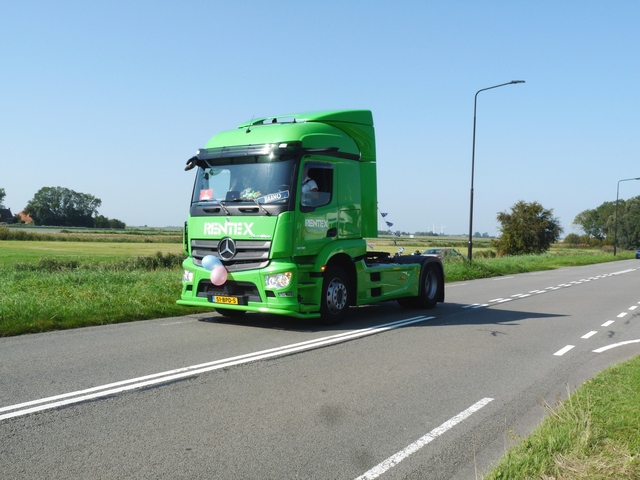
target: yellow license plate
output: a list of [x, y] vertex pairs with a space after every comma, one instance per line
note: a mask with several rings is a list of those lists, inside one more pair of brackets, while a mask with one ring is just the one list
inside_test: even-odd
[[238, 298], [234, 297], [220, 296], [213, 296], [213, 301], [216, 303], [234, 305], [239, 305]]

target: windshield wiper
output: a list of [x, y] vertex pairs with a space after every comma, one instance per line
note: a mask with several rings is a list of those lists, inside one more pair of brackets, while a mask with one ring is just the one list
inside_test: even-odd
[[225, 211], [227, 215], [231, 215], [230, 211], [227, 209], [222, 200], [221, 202], [220, 200], [219, 204], [224, 211]]
[[264, 208], [258, 201], [257, 198], [253, 197], [252, 199], [254, 202], [259, 208], [261, 210], [268, 216], [269, 216], [272, 214]]

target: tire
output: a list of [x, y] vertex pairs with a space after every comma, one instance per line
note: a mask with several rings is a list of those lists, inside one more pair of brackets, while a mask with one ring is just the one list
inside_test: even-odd
[[349, 305], [349, 287], [347, 274], [343, 269], [337, 266], [330, 266], [325, 272], [323, 282], [321, 302], [320, 306], [321, 322], [326, 325], [334, 325], [340, 323], [345, 318]]
[[214, 308], [215, 311], [221, 315], [228, 318], [235, 318], [240, 317], [246, 314], [246, 311], [242, 310], [235, 310], [218, 308]]
[[427, 309], [434, 308], [441, 297], [441, 290], [443, 287], [443, 281], [441, 273], [431, 264], [425, 263], [421, 269], [420, 286], [419, 296], [416, 299], [416, 303], [419, 308], [425, 308]]

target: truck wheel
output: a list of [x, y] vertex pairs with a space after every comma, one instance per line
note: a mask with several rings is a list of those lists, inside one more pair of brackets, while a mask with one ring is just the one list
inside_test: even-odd
[[343, 269], [336, 266], [328, 268], [325, 272], [324, 276], [320, 309], [321, 319], [322, 323], [329, 325], [339, 324], [345, 317], [349, 304], [347, 275]]
[[433, 265], [427, 263], [422, 266], [421, 273], [420, 288], [419, 295], [416, 299], [417, 306], [421, 308], [431, 308], [435, 307], [440, 297], [441, 288], [443, 288], [441, 275], [438, 272]]

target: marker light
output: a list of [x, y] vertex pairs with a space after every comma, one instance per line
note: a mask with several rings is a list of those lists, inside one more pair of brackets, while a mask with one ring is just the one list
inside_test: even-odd
[[188, 282], [193, 282], [194, 275], [192, 271], [185, 269], [183, 271], [183, 279], [182, 277], [183, 282], [185, 282], [190, 283]]

